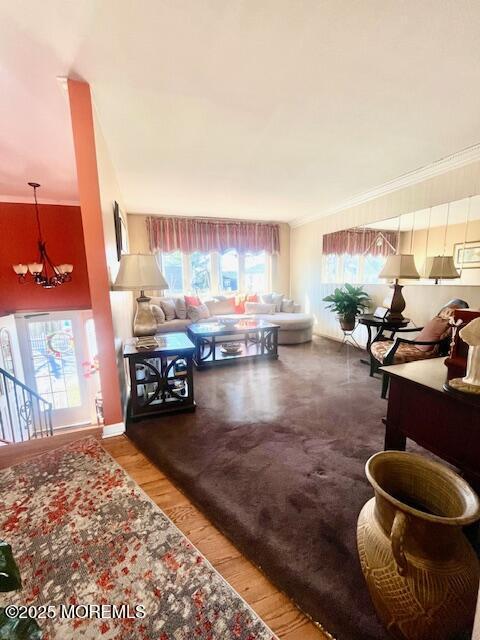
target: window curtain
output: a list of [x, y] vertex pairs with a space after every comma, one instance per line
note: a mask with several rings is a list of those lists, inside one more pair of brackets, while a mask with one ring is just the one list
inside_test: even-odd
[[386, 256], [396, 253], [398, 234], [393, 231], [369, 229], [348, 229], [324, 235], [323, 238], [323, 253], [340, 255], [344, 254], [355, 255], [362, 255], [366, 254]]
[[270, 254], [280, 253], [279, 224], [262, 223], [243, 221], [223, 221], [192, 218], [183, 218], [152, 216], [146, 220], [151, 252], [169, 252], [178, 250], [185, 253], [191, 253], [197, 251], [206, 253], [215, 252], [223, 252], [230, 249], [234, 249], [240, 253], [254, 253], [264, 251]]

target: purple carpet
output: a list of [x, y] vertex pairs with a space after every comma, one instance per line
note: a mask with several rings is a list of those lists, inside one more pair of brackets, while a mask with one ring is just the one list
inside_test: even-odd
[[380, 379], [368, 377], [368, 368], [359, 362], [360, 352], [325, 339], [317, 339], [309, 344], [280, 347], [280, 360], [273, 362], [248, 363], [195, 372], [196, 412], [129, 424], [127, 434], [234, 543], [247, 556], [304, 611], [340, 640], [379, 640], [388, 636], [377, 621], [361, 572], [356, 549], [356, 520], [361, 507], [374, 494], [364, 475], [364, 465], [369, 456], [383, 448], [384, 427], [381, 421], [386, 412], [386, 401], [380, 399]]

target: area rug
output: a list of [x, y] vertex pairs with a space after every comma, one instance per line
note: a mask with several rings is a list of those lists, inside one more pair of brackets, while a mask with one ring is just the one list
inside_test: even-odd
[[[272, 640], [276, 637], [163, 513], [94, 439], [85, 439], [0, 472], [0, 538], [10, 542], [23, 580], [23, 589], [17, 592], [0, 594], [0, 605], [49, 605], [49, 609], [38, 609], [41, 615], [38, 621], [44, 633], [44, 639], [132, 640]], [[47, 611], [56, 617], [46, 620]]]
[[356, 522], [361, 507], [374, 494], [363, 473], [365, 462], [374, 453], [383, 449], [384, 429], [382, 421], [387, 405], [380, 397], [380, 379], [369, 377], [369, 368], [360, 362], [361, 352], [318, 337], [313, 343], [280, 347], [278, 361], [239, 364], [194, 372], [197, 412], [141, 421], [127, 425], [127, 434], [234, 543], [255, 564], [304, 611], [340, 640], [384, 640], [387, 635], [377, 619], [363, 579], [356, 550]]

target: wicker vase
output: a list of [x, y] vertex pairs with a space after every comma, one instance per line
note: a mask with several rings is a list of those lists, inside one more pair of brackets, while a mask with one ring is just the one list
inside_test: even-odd
[[473, 621], [479, 581], [479, 567], [477, 557], [462, 531], [462, 527], [480, 518], [478, 498], [469, 485], [455, 473], [443, 465], [418, 455], [404, 452], [388, 451], [375, 454], [366, 464], [366, 474], [375, 491], [375, 497], [365, 504], [358, 519], [357, 542], [362, 569], [377, 613], [391, 635], [400, 640], [446, 640], [470, 627]]

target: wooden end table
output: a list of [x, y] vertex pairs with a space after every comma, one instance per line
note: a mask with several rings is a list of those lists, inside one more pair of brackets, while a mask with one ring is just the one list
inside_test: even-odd
[[143, 350], [137, 349], [135, 337], [126, 342], [123, 355], [128, 361], [131, 388], [130, 397], [130, 417], [134, 419], [147, 416], [158, 415], [183, 411], [195, 411], [193, 375], [193, 355], [195, 347], [185, 333], [170, 333], [155, 336], [159, 345], [153, 349]]

